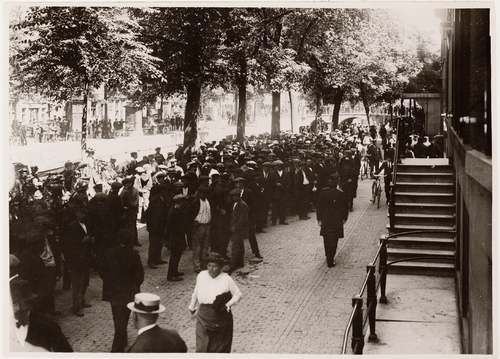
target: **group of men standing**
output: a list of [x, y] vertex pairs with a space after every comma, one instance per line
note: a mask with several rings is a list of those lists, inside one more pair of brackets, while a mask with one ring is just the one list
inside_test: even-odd
[[[54, 290], [57, 277], [63, 277], [63, 288], [73, 290], [73, 314], [83, 317], [85, 308], [92, 305], [84, 300], [91, 268], [96, 269], [103, 281], [103, 300], [110, 301], [115, 327], [115, 337], [111, 351], [123, 351], [127, 343], [126, 329], [130, 313], [127, 305], [139, 291], [144, 278], [143, 266], [134, 246], [138, 246], [137, 220], [145, 222], [149, 237], [147, 264], [152, 270], [168, 262], [167, 280], [180, 282], [185, 277], [179, 266], [186, 248], [192, 249], [190, 260], [194, 273], [206, 269], [208, 253], [215, 252], [226, 260], [225, 272], [231, 273], [245, 266], [244, 240], [248, 239], [255, 261], [263, 260], [256, 236], [271, 225], [288, 225], [289, 216], [298, 216], [299, 220], [307, 220], [311, 211], [315, 208], [324, 241], [326, 260], [329, 267], [334, 266], [337, 242], [343, 235], [343, 227], [356, 195], [361, 156], [356, 146], [357, 137], [350, 132], [337, 131], [331, 134], [315, 134], [283, 135], [278, 139], [272, 140], [264, 136], [248, 138], [244, 143], [228, 140], [203, 144], [197, 152], [161, 154], [161, 149], [139, 161], [135, 152], [124, 166], [116, 166], [113, 161], [104, 169], [109, 173], [114, 171], [117, 175], [103, 184], [82, 175], [81, 166], [67, 165], [62, 174], [43, 181], [34, 182], [25, 169], [20, 169], [15, 188], [10, 197], [10, 232], [11, 253], [19, 259], [15, 272], [28, 281], [40, 299], [36, 309], [49, 314], [57, 314], [54, 305]], [[168, 261], [162, 255], [166, 246], [169, 253]]]

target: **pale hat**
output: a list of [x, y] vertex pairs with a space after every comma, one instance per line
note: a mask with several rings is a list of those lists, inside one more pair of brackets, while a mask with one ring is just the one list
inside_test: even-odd
[[146, 293], [137, 293], [134, 297], [134, 301], [127, 304], [128, 309], [134, 312], [145, 314], [158, 314], [164, 311], [165, 307], [160, 303], [160, 297], [152, 293]]
[[138, 173], [142, 173], [146, 171], [143, 167], [139, 166], [140, 167], [136, 167], [135, 171]]

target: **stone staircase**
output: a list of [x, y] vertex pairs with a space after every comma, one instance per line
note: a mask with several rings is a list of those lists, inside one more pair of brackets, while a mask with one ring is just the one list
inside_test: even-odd
[[[391, 233], [399, 233], [413, 231], [455, 231], [455, 181], [453, 168], [449, 164], [447, 159], [403, 159], [402, 163], [398, 165], [395, 188], [395, 210], [394, 227]], [[393, 264], [389, 268], [389, 273], [438, 275], [443, 276], [451, 276], [454, 272], [455, 250], [455, 235], [451, 233], [417, 233], [388, 239], [388, 262], [407, 258], [430, 257], [412, 261], [405, 261]]]

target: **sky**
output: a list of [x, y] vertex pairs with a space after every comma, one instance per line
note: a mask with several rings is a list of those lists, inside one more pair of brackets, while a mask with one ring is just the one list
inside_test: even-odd
[[405, 7], [397, 7], [387, 10], [400, 22], [404, 28], [411, 30], [412, 29], [416, 30], [427, 38], [428, 38], [434, 51], [439, 52], [441, 39], [440, 26], [441, 19], [439, 17], [437, 13], [437, 9], [429, 6], [427, 7], [418, 7], [405, 5]]

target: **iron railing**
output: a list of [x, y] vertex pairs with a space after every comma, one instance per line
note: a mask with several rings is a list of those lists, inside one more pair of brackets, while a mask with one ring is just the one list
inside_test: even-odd
[[[349, 335], [351, 332], [351, 346], [352, 354], [363, 354], [363, 350], [365, 342], [365, 328], [368, 321], [370, 333], [368, 339], [369, 342], [375, 342], [379, 340], [376, 333], [376, 315], [377, 301], [382, 304], [387, 304], [386, 290], [387, 274], [389, 266], [399, 262], [416, 261], [423, 259], [434, 259], [438, 256], [414, 257], [410, 257], [390, 262], [388, 262], [387, 245], [389, 239], [401, 236], [408, 236], [412, 235], [433, 233], [454, 234], [456, 231], [446, 230], [423, 230], [419, 231], [411, 231], [391, 234], [381, 237], [377, 251], [373, 260], [367, 267], [367, 273], [360, 290], [352, 299], [352, 309], [343, 337], [341, 354], [346, 354]], [[366, 290], [366, 310], [363, 310], [363, 296]], [[376, 278], [376, 272], [377, 260], [379, 279]], [[380, 288], [380, 297], [378, 294]]]
[[390, 230], [393, 231], [395, 223], [395, 192], [397, 176], [397, 165], [399, 161], [400, 152], [399, 150], [401, 138], [400, 123], [401, 118], [396, 118], [396, 141], [393, 162], [393, 168], [392, 179], [390, 187], [390, 192], [389, 209], [388, 207], [389, 213], [389, 222]]

